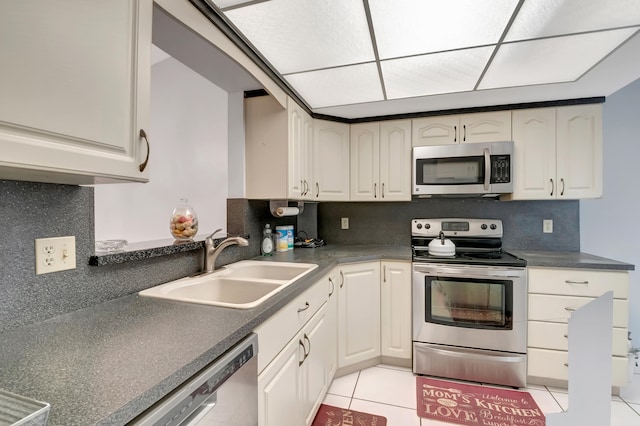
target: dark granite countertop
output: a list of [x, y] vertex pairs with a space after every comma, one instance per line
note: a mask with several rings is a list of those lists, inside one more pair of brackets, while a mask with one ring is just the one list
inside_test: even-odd
[[318, 268], [253, 309], [240, 310], [141, 297], [134, 294], [28, 326], [0, 334], [0, 388], [51, 404], [49, 425], [125, 424], [217, 358], [290, 301], [309, 287], [337, 264], [381, 259], [411, 260], [410, 247], [368, 246], [331, 246], [313, 249], [298, 249], [261, 259], [271, 261], [292, 261], [316, 263]]
[[542, 267], [569, 268], [598, 269], [621, 270], [631, 271], [635, 269], [634, 265], [589, 254], [580, 252], [535, 251], [509, 250], [507, 252], [526, 260], [528, 268], [537, 266]]
[[[313, 249], [298, 249], [261, 259], [267, 261], [303, 262], [319, 264], [318, 268], [254, 309], [240, 310], [147, 298], [134, 294], [35, 324], [0, 334], [0, 388], [52, 404], [49, 425], [125, 424], [134, 418], [217, 358], [290, 301], [304, 291], [337, 264], [384, 259], [411, 261], [410, 247], [375, 245], [349, 246], [329, 246]], [[529, 266], [634, 270], [632, 265], [583, 253], [561, 252], [509, 251], [527, 260]]]

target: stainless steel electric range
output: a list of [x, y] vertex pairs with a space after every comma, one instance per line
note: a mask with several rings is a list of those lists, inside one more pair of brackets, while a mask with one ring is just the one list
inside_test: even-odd
[[[457, 219], [415, 219], [411, 222], [413, 258], [413, 372], [419, 374], [519, 387], [526, 386], [527, 296], [526, 262], [502, 250], [503, 229], [501, 220], [485, 219]], [[448, 257], [429, 255], [429, 243], [441, 233], [455, 244], [455, 255]]]

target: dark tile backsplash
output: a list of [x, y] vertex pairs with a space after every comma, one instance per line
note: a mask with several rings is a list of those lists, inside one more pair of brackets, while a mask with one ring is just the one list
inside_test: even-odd
[[[329, 244], [370, 244], [383, 243], [405, 245], [410, 245], [410, 221], [415, 218], [475, 218], [502, 219], [504, 231], [503, 243], [504, 249], [567, 251], [580, 251], [579, 216], [579, 201], [501, 201], [490, 199], [474, 198], [452, 199], [439, 198], [437, 199], [416, 199], [409, 202], [377, 203], [319, 203], [318, 208], [318, 234]], [[542, 219], [553, 219], [554, 230], [553, 234], [542, 234]], [[349, 217], [349, 230], [341, 230], [341, 217]]]
[[[193, 274], [202, 269], [202, 250], [105, 266], [89, 266], [89, 258], [94, 252], [94, 214], [93, 187], [72, 186], [0, 180], [0, 215], [2, 226], [2, 237], [0, 244], [0, 332], [47, 319], [133, 293], [152, 286]], [[230, 247], [222, 252], [217, 265], [257, 256], [264, 224], [269, 223], [273, 226], [294, 224], [296, 231], [304, 230], [308, 237], [322, 237], [330, 244], [356, 244], [379, 243], [409, 244], [409, 220], [420, 217], [482, 217], [503, 219], [505, 229], [504, 247], [515, 249], [579, 250], [579, 205], [578, 201], [503, 202], [480, 200], [418, 200], [402, 203], [307, 203], [303, 214], [295, 217], [275, 218], [270, 214], [268, 201], [229, 199], [227, 205], [229, 234], [250, 235], [250, 247]], [[77, 269], [36, 276], [34, 261], [34, 239], [39, 238], [72, 235], [76, 237]], [[542, 234], [542, 219], [554, 219], [554, 234]], [[340, 230], [340, 217], [350, 217], [350, 230]]]

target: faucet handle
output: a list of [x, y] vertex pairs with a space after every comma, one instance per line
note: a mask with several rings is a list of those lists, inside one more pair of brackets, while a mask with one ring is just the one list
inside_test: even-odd
[[222, 231], [222, 228], [220, 228], [216, 230], [205, 239], [213, 239], [214, 236], [221, 231]]

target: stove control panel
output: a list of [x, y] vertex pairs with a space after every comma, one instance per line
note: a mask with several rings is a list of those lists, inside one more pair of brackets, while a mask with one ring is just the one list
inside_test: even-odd
[[502, 221], [495, 219], [475, 219], [453, 218], [437, 218], [433, 219], [413, 219], [411, 223], [411, 230], [412, 236], [419, 237], [438, 237], [441, 231], [447, 236], [468, 237], [502, 238], [503, 234]]

